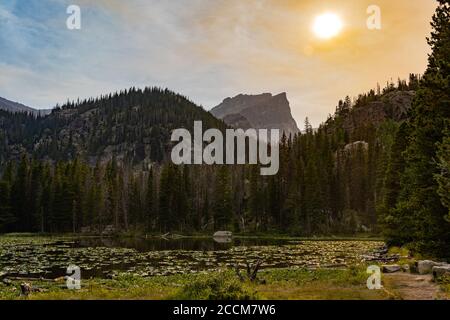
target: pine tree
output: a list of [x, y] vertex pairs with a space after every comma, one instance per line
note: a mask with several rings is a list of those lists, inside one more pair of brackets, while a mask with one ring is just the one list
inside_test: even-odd
[[29, 198], [30, 204], [29, 204], [31, 220], [30, 225], [32, 231], [35, 232], [41, 230], [39, 222], [42, 209], [43, 185], [43, 165], [40, 161], [33, 160], [31, 164], [30, 181]]
[[8, 182], [4, 181], [0, 181], [0, 232], [10, 231], [9, 227], [16, 222], [16, 220], [12, 212], [10, 202], [10, 186]]
[[406, 233], [419, 250], [431, 250], [441, 252], [450, 252], [450, 224], [443, 219], [449, 212], [442, 204], [438, 192], [438, 184], [434, 177], [441, 172], [437, 161], [438, 143], [443, 142], [444, 134], [450, 118], [450, 6], [449, 0], [439, 0], [439, 4], [433, 17], [432, 22], [433, 31], [428, 41], [432, 49], [428, 66], [415, 99], [410, 123], [411, 127], [410, 143], [405, 152], [406, 167], [402, 177], [402, 189], [400, 198], [395, 211], [405, 227], [397, 232]]
[[161, 173], [160, 180], [159, 205], [159, 225], [162, 232], [168, 232], [172, 230], [174, 217], [172, 198], [173, 200], [173, 171], [172, 164], [167, 164], [169, 165], [164, 165]]
[[114, 156], [113, 159], [109, 162], [106, 170], [107, 194], [106, 204], [107, 210], [107, 215], [109, 219], [113, 218], [114, 224], [116, 229], [119, 228], [120, 222], [119, 224], [120, 219], [119, 208], [119, 192], [118, 171], [117, 162]]
[[130, 223], [136, 227], [143, 224], [143, 220], [142, 207], [141, 196], [139, 184], [139, 178], [131, 174], [129, 178], [128, 187], [129, 196], [128, 197], [128, 211], [130, 219]]
[[155, 190], [154, 185], [154, 170], [152, 166], [148, 174], [147, 181], [146, 198], [145, 196], [146, 204], [145, 212], [146, 226], [147, 230], [151, 230], [153, 229], [154, 219]]
[[260, 186], [259, 185], [259, 167], [255, 165], [250, 168], [249, 190], [248, 203], [248, 214], [249, 218], [257, 222], [260, 218], [262, 203]]
[[438, 154], [440, 173], [436, 175], [436, 178], [439, 186], [438, 193], [440, 195], [442, 204], [449, 210], [448, 214], [447, 219], [450, 223], [450, 136], [448, 133], [440, 146]]
[[313, 130], [312, 125], [311, 125], [308, 117], [306, 117], [305, 120], [305, 127], [304, 129], [306, 134], [312, 134], [313, 132]]
[[383, 198], [379, 207], [377, 208], [384, 234], [391, 244], [396, 245], [401, 245], [409, 240], [409, 236], [404, 232], [399, 232], [400, 229], [405, 223], [401, 217], [396, 214], [395, 208], [400, 196], [401, 188], [400, 177], [404, 174], [405, 166], [405, 162], [404, 153], [408, 145], [409, 125], [406, 121], [400, 127], [396, 134], [394, 143], [391, 150], [388, 161], [387, 170], [383, 185]]
[[51, 169], [50, 165], [48, 163], [44, 164], [42, 179], [42, 193], [41, 206], [38, 217], [39, 231], [42, 233], [47, 232], [48, 229], [51, 222], [52, 210], [52, 206], [54, 198], [54, 192], [52, 188], [52, 182]]
[[26, 232], [31, 230], [30, 225], [30, 213], [28, 209], [29, 202], [28, 200], [29, 167], [28, 158], [25, 156], [23, 156], [18, 167], [12, 188], [11, 202], [13, 205], [13, 213], [17, 220], [17, 227], [16, 231], [22, 231]]
[[216, 180], [214, 194], [214, 205], [213, 209], [214, 213], [214, 224], [216, 230], [229, 227], [232, 220], [232, 199], [231, 197], [232, 193], [230, 181], [229, 170], [226, 166], [220, 166], [218, 170]]

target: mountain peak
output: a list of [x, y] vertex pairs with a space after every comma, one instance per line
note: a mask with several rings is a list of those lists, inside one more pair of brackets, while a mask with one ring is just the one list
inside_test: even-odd
[[260, 129], [279, 129], [287, 134], [298, 134], [299, 130], [295, 121], [292, 116], [289, 102], [287, 97], [287, 93], [285, 92], [275, 95], [268, 93], [264, 93], [256, 95], [240, 94], [232, 98], [225, 98], [222, 103], [210, 111], [215, 116], [223, 120], [229, 125], [233, 127], [245, 129], [251, 128]]

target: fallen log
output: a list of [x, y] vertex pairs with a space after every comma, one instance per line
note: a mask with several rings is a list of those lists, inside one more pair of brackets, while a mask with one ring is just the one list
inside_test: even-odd
[[7, 279], [13, 281], [32, 281], [51, 282], [58, 282], [65, 281], [66, 279], [66, 277], [61, 277], [54, 279], [39, 278], [21, 277], [7, 277], [4, 279]]

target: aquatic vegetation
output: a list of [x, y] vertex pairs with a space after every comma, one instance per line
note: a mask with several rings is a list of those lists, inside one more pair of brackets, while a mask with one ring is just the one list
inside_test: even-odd
[[373, 241], [285, 241], [281, 244], [273, 245], [261, 245], [249, 243], [218, 250], [192, 250], [187, 249], [163, 250], [139, 250], [134, 247], [124, 247], [102, 239], [86, 241], [82, 239], [69, 238], [25, 237], [0, 237], [0, 273], [5, 273], [11, 276], [54, 278], [64, 276], [69, 265], [74, 264], [81, 268], [83, 280], [91, 277], [100, 278], [110, 278], [122, 273], [144, 277], [189, 274], [203, 272], [211, 272], [231, 268], [237, 264], [244, 267], [247, 262], [263, 261], [260, 269], [295, 268], [314, 268], [343, 267], [364, 262], [364, 255], [382, 246], [383, 242]]

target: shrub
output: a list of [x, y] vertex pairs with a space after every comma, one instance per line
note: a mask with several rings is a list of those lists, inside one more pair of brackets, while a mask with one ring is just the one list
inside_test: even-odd
[[205, 275], [204, 278], [200, 278], [184, 286], [173, 299], [188, 300], [254, 300], [258, 298], [256, 292], [250, 288], [246, 286], [246, 284], [241, 282], [232, 274], [228, 272], [220, 272], [220, 273], [209, 275]]

